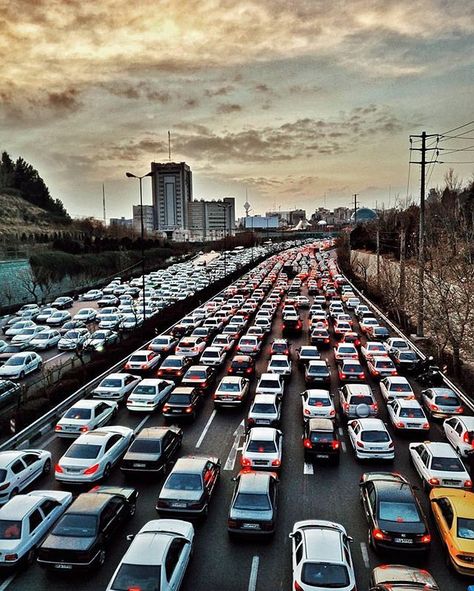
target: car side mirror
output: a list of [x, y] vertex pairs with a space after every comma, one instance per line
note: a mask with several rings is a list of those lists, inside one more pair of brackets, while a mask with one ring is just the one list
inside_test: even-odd
[[354, 541], [353, 537], [351, 536], [347, 536], [347, 540], [351, 543], [355, 542]]
[[135, 538], [135, 534], [128, 534], [126, 537], [127, 541], [131, 541]]
[[231, 481], [234, 482], [236, 482], [238, 478], [236, 475], [235, 477], [231, 477]]
[[287, 536], [291, 539], [293, 539], [295, 537], [294, 533], [291, 533]]
[[430, 502], [434, 504], [439, 504], [439, 499], [435, 498], [433, 499], [431, 499]]

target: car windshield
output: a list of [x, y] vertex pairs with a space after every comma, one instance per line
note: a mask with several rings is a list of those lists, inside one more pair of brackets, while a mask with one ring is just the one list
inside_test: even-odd
[[274, 441], [270, 441], [264, 440], [265, 441], [254, 440], [250, 440], [247, 449], [248, 452], [265, 453], [274, 453], [277, 451], [276, 446]]
[[46, 340], [52, 337], [53, 335], [50, 333], [41, 332], [36, 335], [35, 340]]
[[21, 329], [20, 335], [31, 335], [35, 333], [36, 329], [34, 328], [27, 328], [22, 330]]
[[181, 394], [177, 393], [179, 394], [171, 394], [171, 395], [168, 399], [167, 404], [186, 405], [187, 405], [191, 404], [192, 400], [191, 395], [189, 394]]
[[0, 539], [17, 539], [21, 539], [21, 530], [22, 522], [15, 520], [0, 520]]
[[139, 565], [123, 563], [120, 567], [114, 580], [111, 587], [114, 591], [160, 591], [161, 587], [161, 566], [157, 565]]
[[8, 359], [6, 363], [4, 364], [7, 366], [19, 366], [24, 364], [25, 362], [25, 358], [23, 357], [15, 357]]
[[345, 565], [339, 564], [319, 562], [304, 562], [302, 570], [301, 579], [304, 584], [314, 586], [318, 588], [338, 588], [347, 587], [350, 581], [348, 571]]
[[148, 395], [154, 395], [156, 391], [154, 386], [146, 385], [139, 385], [134, 389], [133, 394]]
[[69, 419], [82, 420], [86, 420], [91, 418], [92, 413], [91, 409], [83, 408], [74, 408], [74, 407], [65, 412], [64, 418]]
[[110, 388], [120, 388], [122, 385], [122, 381], [119, 379], [108, 378], [103, 380], [99, 386], [99, 387]]
[[252, 409], [252, 413], [259, 414], [269, 414], [276, 413], [276, 409], [273, 404], [263, 403], [255, 403]]
[[97, 445], [78, 444], [76, 443], [71, 446], [67, 451], [64, 456], [64, 457], [76, 459], [95, 459], [98, 455], [100, 451], [101, 447]]
[[52, 533], [57, 536], [74, 537], [95, 537], [97, 526], [97, 518], [93, 515], [69, 513], [70, 514], [65, 514], [53, 530]]
[[331, 405], [331, 402], [329, 398], [325, 397], [309, 397], [307, 403], [310, 406], [315, 406], [319, 407], [322, 406], [326, 406], [326, 407]]
[[377, 443], [388, 442], [390, 439], [388, 433], [384, 431], [369, 430], [365, 430], [361, 432], [361, 440], [365, 442], [370, 442]]
[[175, 490], [188, 491], [198, 491], [202, 489], [202, 483], [200, 474], [184, 473], [172, 473], [166, 483], [166, 488]]
[[161, 453], [161, 440], [156, 439], [152, 439], [138, 438], [133, 442], [128, 451], [135, 453]]
[[459, 538], [465, 539], [474, 540], [474, 519], [468, 518], [457, 518], [457, 534]]
[[448, 457], [432, 457], [431, 469], [434, 470], [453, 472], [464, 472], [464, 466], [458, 458]]
[[401, 408], [400, 411], [399, 416], [405, 418], [425, 418], [425, 416], [421, 408]]
[[386, 521], [402, 523], [415, 523], [420, 521], [419, 513], [416, 504], [412, 502], [402, 502], [380, 501], [379, 510], [379, 518]]
[[240, 391], [240, 387], [239, 383], [235, 383], [223, 382], [219, 387], [219, 391], [224, 392], [238, 392]]
[[266, 511], [271, 509], [270, 501], [267, 494], [246, 493], [239, 493], [236, 498], [234, 504], [234, 509], [253, 511]]
[[435, 403], [441, 406], [445, 406], [456, 407], [460, 406], [460, 404], [459, 400], [455, 397], [447, 395], [441, 395], [435, 397]]

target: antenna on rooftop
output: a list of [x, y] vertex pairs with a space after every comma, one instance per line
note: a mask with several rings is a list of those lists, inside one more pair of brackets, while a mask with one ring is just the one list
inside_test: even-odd
[[171, 135], [169, 130], [168, 132], [168, 141], [169, 161], [171, 161]]

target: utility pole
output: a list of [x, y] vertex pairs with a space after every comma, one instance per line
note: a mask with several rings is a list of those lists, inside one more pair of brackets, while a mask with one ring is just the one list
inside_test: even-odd
[[105, 190], [105, 186], [103, 182], [102, 187], [103, 206], [103, 213], [104, 225], [106, 225], [106, 205]]
[[379, 227], [377, 227], [376, 236], [376, 262], [377, 284], [377, 290], [380, 291], [380, 231]]
[[417, 337], [424, 337], [424, 282], [425, 260], [425, 186], [426, 164], [426, 152], [429, 150], [437, 150], [437, 148], [426, 148], [426, 139], [432, 137], [437, 137], [437, 134], [428, 135], [424, 130], [420, 135], [410, 135], [410, 141], [414, 138], [421, 139], [421, 148], [415, 148], [411, 147], [410, 150], [421, 151], [421, 158], [419, 162], [412, 162], [421, 166], [420, 191], [419, 235], [418, 262], [418, 284], [417, 307], [418, 312], [417, 321]]
[[400, 308], [402, 312], [404, 312], [405, 306], [405, 250], [406, 232], [405, 228], [402, 228], [400, 238], [400, 267], [399, 282], [400, 280], [399, 289], [399, 296]]
[[357, 194], [355, 194], [353, 195], [354, 199], [354, 225], [357, 225], [357, 208], [358, 210], [357, 201]]

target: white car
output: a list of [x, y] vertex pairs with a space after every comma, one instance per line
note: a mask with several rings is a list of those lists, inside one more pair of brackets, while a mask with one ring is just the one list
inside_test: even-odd
[[57, 330], [47, 329], [35, 335], [35, 337], [30, 341], [29, 346], [36, 350], [46, 350], [55, 346], [57, 346], [61, 337], [60, 333]]
[[344, 527], [336, 523], [320, 520], [307, 520], [294, 523], [292, 533], [288, 535], [292, 541], [292, 564], [293, 582], [292, 589], [299, 591], [326, 591], [330, 589], [338, 589], [338, 591], [351, 591], [356, 588], [355, 572], [350, 549], [352, 538], [348, 536]]
[[100, 351], [104, 349], [107, 345], [115, 343], [118, 341], [118, 333], [108, 329], [104, 330], [98, 330], [91, 334], [91, 336], [84, 342], [83, 347], [86, 349], [92, 349]]
[[272, 319], [268, 317], [264, 316], [259, 316], [261, 317], [256, 318], [253, 324], [254, 326], [259, 327], [266, 333], [270, 332], [271, 330], [272, 323]]
[[21, 333], [22, 330], [29, 328], [34, 328], [37, 326], [34, 321], [28, 320], [20, 320], [12, 325], [5, 331], [5, 335], [9, 337], [15, 336]]
[[172, 380], [156, 379], [151, 378], [141, 380], [133, 389], [126, 402], [126, 406], [129, 411], [146, 412], [152, 412], [158, 409], [164, 404], [175, 385]]
[[171, 591], [179, 591], [193, 551], [194, 533], [194, 528], [192, 524], [186, 521], [170, 519], [160, 519], [147, 522], [135, 535], [128, 538], [133, 540], [120, 562], [105, 591], [121, 591], [125, 589]]
[[178, 343], [175, 350], [175, 355], [179, 355], [192, 358], [197, 357], [203, 352], [206, 347], [206, 341], [201, 337], [190, 337], [183, 337]]
[[367, 317], [359, 321], [359, 323], [360, 329], [362, 333], [366, 333], [369, 327], [381, 326], [379, 322], [376, 318], [372, 317]]
[[154, 338], [149, 345], [148, 348], [153, 351], [162, 354], [167, 354], [172, 352], [177, 344], [177, 340], [173, 337], [169, 335], [161, 335]]
[[16, 450], [0, 452], [0, 505], [5, 503], [41, 476], [49, 474], [51, 469], [51, 454], [49, 451], [37, 449], [29, 449], [27, 450]]
[[235, 340], [228, 334], [219, 334], [212, 340], [212, 346], [221, 348], [228, 353], [232, 348], [235, 342]]
[[410, 443], [409, 448], [410, 458], [423, 483], [425, 489], [429, 490], [433, 487], [439, 486], [446, 487], [472, 489], [472, 482], [465, 467], [454, 450], [449, 443], [426, 441], [422, 443]]
[[83, 347], [84, 343], [91, 337], [89, 330], [86, 328], [78, 328], [76, 329], [68, 330], [61, 338], [58, 344], [58, 349], [62, 351], [73, 351], [79, 348]]
[[116, 415], [118, 407], [116, 402], [96, 400], [80, 400], [71, 407], [65, 413], [55, 426], [55, 432], [59, 437], [70, 438], [78, 438], [82, 433], [86, 433], [104, 425]]
[[91, 483], [108, 477], [112, 468], [121, 458], [133, 440], [134, 436], [134, 430], [123, 426], [108, 426], [80, 435], [59, 460], [55, 467], [55, 478], [60, 482], [79, 483]]
[[122, 320], [122, 315], [118, 313], [116, 314], [108, 314], [100, 319], [98, 326], [99, 329], [117, 330]]
[[363, 419], [357, 419], [353, 420], [348, 423], [348, 433], [350, 441], [357, 459], [380, 459], [393, 460], [395, 455], [394, 450], [394, 444], [383, 421], [377, 418], [367, 418]]
[[37, 335], [46, 330], [46, 327], [42, 326], [33, 326], [35, 327], [30, 327], [22, 329], [19, 333], [12, 337], [11, 342], [13, 344], [30, 343], [32, 339], [34, 339]]
[[252, 402], [246, 421], [246, 426], [247, 430], [257, 426], [265, 426], [276, 427], [279, 425], [281, 417], [281, 401], [279, 397], [274, 394], [256, 394]]
[[247, 335], [243, 335], [240, 339], [236, 349], [236, 352], [243, 354], [251, 355], [253, 356], [257, 355], [260, 350], [261, 346], [261, 342], [257, 336]]
[[257, 394], [274, 394], [281, 398], [284, 393], [284, 382], [282, 378], [279, 374], [271, 373], [263, 373], [260, 377], [255, 392]]
[[339, 343], [334, 349], [334, 353], [336, 361], [347, 359], [358, 359], [359, 357], [358, 352], [354, 344], [348, 343]]
[[65, 310], [58, 310], [52, 314], [47, 318], [46, 323], [50, 326], [59, 326], [70, 320], [71, 320], [71, 314]]
[[396, 350], [403, 351], [412, 351], [410, 343], [406, 340], [402, 338], [398, 337], [391, 337], [386, 340], [384, 344], [385, 348], [388, 353], [392, 353]]
[[306, 420], [312, 418], [324, 418], [335, 419], [336, 415], [333, 399], [329, 391], [324, 389], [308, 389], [301, 393], [303, 417]]
[[125, 370], [135, 371], [146, 371], [154, 369], [158, 367], [161, 359], [160, 355], [148, 349], [135, 351], [128, 359], [124, 367]]
[[199, 364], [205, 365], [218, 366], [224, 363], [226, 355], [226, 350], [220, 347], [212, 346], [205, 348], [200, 357]]
[[387, 402], [387, 409], [389, 418], [393, 426], [396, 431], [415, 431], [420, 430], [427, 434], [430, 428], [429, 422], [419, 402], [416, 399], [396, 398]]
[[[143, 314], [133, 312], [131, 313], [127, 313], [121, 314], [121, 318], [118, 327], [121, 330], [133, 330], [139, 327], [143, 324]], [[147, 317], [149, 317], [149, 313], [145, 310]]]
[[371, 358], [367, 360], [367, 366], [370, 374], [373, 378], [380, 379], [386, 377], [392, 376], [396, 376], [398, 372], [392, 360], [384, 353], [384, 355], [373, 355]]
[[445, 420], [443, 424], [443, 429], [446, 437], [459, 455], [465, 458], [468, 452], [474, 449], [474, 417], [468, 416], [464, 416], [462, 417], [452, 417]]
[[73, 320], [83, 322], [85, 323], [92, 322], [96, 319], [97, 313], [97, 311], [93, 308], [82, 308], [79, 312], [74, 315]]
[[361, 346], [361, 353], [365, 360], [367, 361], [371, 359], [376, 355], [381, 355], [385, 356], [387, 353], [386, 349], [383, 343], [376, 341], [367, 341], [366, 344]]
[[266, 371], [269, 373], [274, 373], [279, 375], [285, 378], [290, 378], [292, 369], [292, 363], [288, 356], [279, 354], [275, 354], [271, 356], [271, 357], [267, 365]]
[[415, 398], [415, 394], [409, 382], [405, 377], [399, 376], [384, 377], [380, 382], [380, 390], [383, 397], [386, 402], [395, 398]]
[[42, 368], [42, 357], [35, 352], [24, 351], [26, 352], [17, 353], [13, 354], [0, 368], [0, 377], [23, 379], [26, 375]]
[[241, 406], [248, 394], [249, 390], [249, 380], [239, 376], [226, 376], [222, 378], [213, 395], [213, 401], [215, 406]]
[[242, 468], [261, 469], [269, 469], [276, 471], [280, 470], [282, 461], [282, 450], [283, 436], [280, 430], [270, 427], [255, 427], [249, 431], [243, 446], [241, 461]]
[[0, 566], [12, 568], [24, 564], [25, 566], [33, 563], [36, 555], [36, 549], [51, 528], [72, 502], [73, 496], [71, 492], [47, 490], [36, 490], [24, 495], [18, 495], [6, 503], [0, 510]]
[[132, 391], [135, 386], [140, 382], [141, 378], [138, 376], [127, 373], [112, 373], [101, 381], [99, 385], [92, 391], [92, 398], [108, 399], [120, 401], [124, 399], [128, 393]]
[[101, 290], [96, 289], [92, 289], [83, 294], [80, 299], [84, 301], [93, 301], [101, 299], [102, 295], [103, 295]]

